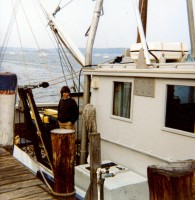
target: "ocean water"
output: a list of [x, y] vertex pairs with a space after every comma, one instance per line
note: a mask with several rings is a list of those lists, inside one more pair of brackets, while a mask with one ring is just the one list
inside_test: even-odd
[[[25, 49], [21, 52], [20, 48], [7, 48], [2, 58], [0, 68], [0, 72], [11, 72], [17, 74], [18, 84], [21, 87], [30, 87], [33, 85], [37, 85], [43, 82], [49, 82], [49, 87], [45, 88], [41, 88], [41, 87], [33, 89], [33, 93], [35, 102], [46, 102], [44, 103], [53, 102], [58, 102], [60, 97], [60, 90], [62, 86], [67, 85], [70, 87], [74, 86], [73, 80], [71, 75], [72, 67], [77, 74], [74, 78], [74, 82], [76, 83], [76, 87], [82, 91], [83, 77], [81, 70], [80, 83], [78, 76], [81, 69], [81, 66], [73, 59], [69, 53], [66, 54], [69, 59], [70, 60], [65, 62], [55, 49], [46, 49], [41, 52], [35, 49]], [[117, 56], [122, 55], [124, 50], [122, 48], [118, 49], [114, 49], [93, 49], [93, 64], [96, 65], [99, 63], [102, 63], [108, 60], [111, 60]], [[85, 49], [81, 49], [81, 52], [84, 53]], [[17, 99], [18, 102], [18, 96]]]

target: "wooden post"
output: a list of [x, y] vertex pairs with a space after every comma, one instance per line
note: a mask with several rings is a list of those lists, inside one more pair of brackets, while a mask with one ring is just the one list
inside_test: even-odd
[[98, 133], [94, 133], [89, 135], [90, 149], [90, 184], [86, 194], [85, 200], [98, 200], [97, 185], [97, 172], [96, 174], [97, 169], [101, 167], [101, 151], [100, 138], [100, 134]]
[[75, 132], [74, 130], [62, 129], [55, 129], [51, 131], [52, 150], [53, 154], [53, 161], [54, 181], [54, 194], [61, 197], [62, 198], [68, 200], [75, 200], [74, 178], [75, 153]]
[[160, 166], [149, 166], [148, 169], [148, 181], [150, 196], [150, 200], [190, 200], [195, 199], [195, 196], [193, 196], [194, 192], [194, 179], [195, 161], [186, 161], [182, 162], [178, 162], [164, 165]]

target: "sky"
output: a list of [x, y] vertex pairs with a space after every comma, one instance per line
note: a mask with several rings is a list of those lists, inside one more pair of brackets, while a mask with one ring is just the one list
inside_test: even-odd
[[[22, 45], [24, 47], [43, 48], [54, 48], [54, 40], [51, 39], [52, 35], [47, 32], [49, 28], [40, 9], [37, 10], [38, 4], [36, 0], [0, 0], [0, 46], [2, 46], [5, 40], [5, 37], [9, 35], [8, 29], [13, 11], [12, 3], [19, 6], [14, 6], [15, 15], [17, 20], [14, 23], [7, 46], [12, 47], [18, 47]], [[131, 45], [136, 42], [137, 33], [136, 20], [132, 3], [132, 0], [104, 0], [103, 9], [104, 13], [100, 18], [98, 29], [96, 36], [94, 47], [99, 48], [114, 48], [118, 47], [123, 48], [130, 48]], [[148, 12], [147, 35], [147, 42], [185, 42], [188, 46], [190, 45], [187, 15], [186, 0], [148, 0]], [[63, 29], [72, 39], [79, 48], [81, 47], [85, 48], [87, 39], [85, 34], [90, 25], [96, 1], [90, 0], [73, 0], [56, 15], [56, 18]], [[64, 6], [71, 0], [41, 0], [45, 8], [51, 13], [52, 13], [61, 1], [60, 7]], [[195, 8], [195, 0], [193, 0], [193, 7]], [[17, 2], [21, 2], [21, 4], [17, 4]]]

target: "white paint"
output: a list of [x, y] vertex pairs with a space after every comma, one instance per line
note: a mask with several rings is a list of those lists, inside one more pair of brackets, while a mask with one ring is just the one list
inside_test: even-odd
[[[185, 55], [187, 58], [188, 50], [187, 45], [182, 43], [169, 43], [155, 42], [152, 42], [148, 43], [148, 48], [160, 61], [160, 59], [163, 55], [166, 59], [178, 60], [180, 59]], [[131, 49], [130, 55], [133, 60], [137, 60], [139, 55], [139, 52], [142, 47], [142, 44], [140, 43], [136, 43], [132, 45], [130, 51]], [[149, 57], [151, 60], [155, 60], [154, 55], [153, 57], [150, 53]]]
[[14, 129], [13, 130], [14, 124], [14, 120], [15, 102], [15, 94], [10, 95], [6, 94], [0, 94], [0, 145], [6, 146], [13, 145], [13, 141]]
[[[112, 177], [107, 177], [105, 178], [104, 187], [104, 199], [109, 200], [124, 200], [128, 199], [141, 200], [148, 200], [149, 198], [148, 188], [147, 183], [147, 179], [134, 172], [123, 166], [119, 165], [108, 168], [109, 169], [109, 173], [115, 175]], [[90, 164], [84, 164], [86, 165], [81, 165], [76, 167], [75, 170], [75, 185], [85, 191], [87, 191], [89, 185], [90, 179], [90, 171], [85, 168], [90, 166], [88, 165]], [[111, 162], [112, 161], [107, 160], [106, 161], [102, 161], [103, 164]], [[120, 170], [116, 167], [120, 167], [123, 169], [121, 170]]]
[[[194, 134], [179, 130], [167, 128], [164, 127], [166, 104], [166, 88], [167, 84], [182, 85], [195, 86], [195, 72], [194, 63], [167, 63], [163, 64], [159, 64], [161, 68], [143, 69], [135, 69], [135, 64], [128, 64], [119, 66], [119, 64], [107, 64], [97, 67], [95, 70], [85, 69], [83, 74], [90, 74], [99, 79], [99, 90], [91, 89], [91, 104], [95, 105], [96, 111], [97, 127], [98, 131], [101, 135], [101, 155], [103, 160], [108, 159], [121, 164], [138, 173], [146, 177], [148, 164], [149, 165], [164, 163], [181, 160], [191, 159], [195, 159], [194, 150], [195, 152], [194, 138]], [[154, 98], [134, 95], [132, 97], [131, 116], [130, 120], [122, 120], [116, 117], [112, 117], [113, 89], [113, 81], [126, 82], [133, 81], [137, 77], [148, 77], [155, 78], [155, 94]]]

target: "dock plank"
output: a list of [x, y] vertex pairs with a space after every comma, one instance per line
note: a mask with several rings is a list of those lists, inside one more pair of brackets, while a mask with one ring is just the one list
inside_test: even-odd
[[0, 186], [7, 184], [15, 183], [20, 182], [27, 180], [31, 180], [36, 179], [36, 176], [35, 176], [31, 174], [21, 174], [21, 175], [10, 177], [9, 177], [5, 179], [0, 180]]
[[0, 156], [4, 156], [9, 155], [9, 151], [8, 153], [5, 149], [1, 148], [0, 149]]
[[[43, 192], [45, 193], [38, 194], [30, 195], [26, 197], [25, 196], [25, 200], [33, 200], [31, 199], [36, 200], [40, 200], [41, 197], [41, 200], [46, 200], [50, 199], [50, 195], [47, 194], [49, 193]], [[24, 198], [22, 197], [20, 198], [12, 199], [15, 200], [24, 200]], [[57, 200], [57, 198], [52, 198], [52, 200]]]
[[19, 189], [28, 187], [32, 186], [39, 185], [41, 184], [39, 180], [38, 179], [35, 179], [32, 181], [33, 180], [29, 180], [21, 182], [20, 183], [19, 185], [18, 182], [14, 183], [6, 184], [7, 185], [2, 185], [0, 188], [0, 193], [11, 192], [9, 191], [19, 190]]
[[54, 200], [59, 198], [54, 197], [46, 186], [42, 181], [41, 181], [32, 173], [21, 163], [17, 160], [8, 152], [1, 148], [0, 149], [0, 200], [13, 200], [15, 199], [20, 200], [24, 199], [45, 200], [45, 199], [50, 200]]
[[25, 199], [29, 196], [33, 195], [37, 195], [38, 198], [38, 195], [40, 200], [43, 192], [44, 193], [42, 189], [43, 188], [41, 188], [38, 186], [31, 186], [33, 187], [24, 188], [17, 190], [12, 191], [4, 193], [1, 193], [0, 195], [0, 199], [4, 200], [8, 200], [12, 199], [21, 198]]
[[8, 166], [4, 165], [6, 166], [1, 166], [0, 169], [2, 173], [5, 172], [5, 173], [8, 172], [8, 173], [13, 170], [16, 171], [14, 170], [19, 170], [23, 169], [23, 170], [29, 170], [25, 168], [25, 169], [24, 168], [23, 166], [19, 165]]
[[0, 175], [0, 180], [6, 178], [7, 179], [9, 177], [15, 176], [23, 174], [28, 174], [28, 170], [24, 168], [18, 168], [10, 171], [8, 171], [4, 169], [1, 170], [2, 173]]

